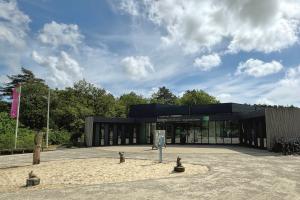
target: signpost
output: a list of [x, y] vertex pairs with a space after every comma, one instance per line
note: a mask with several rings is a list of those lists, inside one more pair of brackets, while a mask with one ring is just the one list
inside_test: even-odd
[[159, 151], [159, 163], [162, 163], [162, 148], [165, 147], [166, 143], [165, 145], [165, 130], [156, 130], [156, 135], [158, 139], [157, 142], [158, 142], [157, 144]]

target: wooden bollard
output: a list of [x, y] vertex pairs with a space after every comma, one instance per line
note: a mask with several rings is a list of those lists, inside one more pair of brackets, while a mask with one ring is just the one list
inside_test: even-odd
[[124, 152], [119, 152], [120, 158], [120, 163], [126, 162], [125, 161]]
[[37, 132], [35, 136], [34, 141], [35, 147], [34, 145], [33, 160], [33, 165], [38, 164], [40, 164], [40, 153], [42, 144], [43, 134], [41, 132]]

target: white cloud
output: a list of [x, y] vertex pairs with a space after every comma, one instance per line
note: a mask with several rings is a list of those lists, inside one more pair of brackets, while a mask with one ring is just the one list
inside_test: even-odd
[[278, 62], [273, 60], [272, 62], [264, 62], [260, 60], [256, 59], [250, 59], [245, 62], [240, 63], [235, 74], [238, 75], [242, 74], [246, 74], [250, 76], [259, 77], [261, 77], [276, 73], [282, 70], [283, 68], [282, 64]]
[[42, 43], [54, 46], [54, 47], [63, 46], [68, 46], [72, 47], [76, 49], [78, 45], [82, 43], [83, 38], [84, 38], [82, 34], [80, 33], [79, 28], [76, 24], [70, 24], [58, 23], [54, 21], [50, 23], [45, 24], [43, 28], [40, 32], [38, 36], [38, 38]]
[[129, 13], [134, 16], [138, 15], [139, 14], [138, 5], [136, 1], [132, 0], [121, 0], [120, 3], [120, 9], [125, 11], [125, 12]]
[[222, 93], [216, 96], [218, 100], [219, 100], [223, 103], [230, 102], [232, 102], [231, 97], [232, 99], [232, 95], [228, 93]]
[[[186, 53], [193, 53], [205, 50], [210, 50], [216, 46], [225, 43], [230, 52], [247, 51], [258, 51], [266, 53], [283, 49], [295, 44], [298, 40], [298, 35], [300, 19], [300, 9], [294, 9], [300, 7], [300, 2], [291, 0], [282, 1], [278, 0], [245, 0], [241, 1], [233, 0], [192, 0], [188, 1], [182, 0], [167, 0], [163, 1], [151, 0], [135, 1], [140, 3], [133, 4], [140, 7], [134, 10], [146, 9], [139, 14], [148, 17], [152, 22], [165, 28], [167, 32], [161, 39], [166, 44], [177, 44], [183, 47]], [[137, 12], [127, 11], [133, 15], [137, 15]], [[290, 13], [289, 8], [293, 8]]]
[[17, 48], [23, 47], [25, 43], [24, 40], [27, 35], [27, 31], [29, 30], [28, 25], [30, 21], [30, 18], [22, 12], [19, 9], [16, 2], [14, 1], [0, 1], [0, 42], [5, 42]]
[[272, 103], [272, 104], [289, 105], [293, 104], [300, 107], [300, 65], [297, 67], [288, 69], [284, 78], [283, 78], [276, 83], [276, 81], [273, 85], [273, 88], [269, 90], [260, 97], [260, 99], [266, 100]]
[[22, 54], [23, 56], [26, 51], [29, 28], [30, 18], [19, 9], [16, 1], [13, 0], [9, 1], [0, 0], [0, 57], [1, 63], [5, 66], [7, 66], [15, 70], [19, 66], [20, 66]]
[[198, 67], [200, 70], [204, 71], [208, 71], [220, 65], [221, 64], [221, 60], [218, 54], [213, 54], [209, 55], [204, 55], [200, 58], [196, 58], [194, 61], [194, 66]]
[[150, 61], [149, 57], [145, 56], [134, 56], [136, 57], [130, 56], [131, 57], [126, 57], [123, 59], [122, 59], [121, 63], [126, 72], [132, 80], [141, 80], [148, 77], [153, 71], [154, 73], [154, 68], [151, 62]]
[[259, 98], [256, 102], [256, 104], [262, 104], [271, 105], [275, 105], [275, 103], [269, 99], [267, 98]]
[[67, 52], [61, 51], [59, 56], [50, 56], [46, 57], [42, 56], [35, 51], [33, 51], [32, 54], [32, 58], [35, 62], [44, 67], [48, 69], [49, 71], [48, 77], [46, 79], [50, 81], [56, 86], [72, 86], [74, 82], [79, 80], [83, 78], [82, 71], [83, 73], [83, 68], [81, 68], [77, 61], [70, 57], [71, 56], [66, 53]]

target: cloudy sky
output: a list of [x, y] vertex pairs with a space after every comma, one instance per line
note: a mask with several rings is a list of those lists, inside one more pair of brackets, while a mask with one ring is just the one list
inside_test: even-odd
[[0, 0], [0, 82], [8, 81], [4, 75], [19, 73], [21, 65], [35, 72], [39, 77], [44, 78], [51, 87], [63, 88], [72, 85], [74, 81], [84, 79], [117, 95], [131, 91], [147, 96], [161, 86], [166, 86], [179, 96], [187, 89], [202, 89], [219, 98], [221, 102], [262, 103], [300, 106], [300, 0], [201, 0], [84, 0], [70, 1], [64, 0]]

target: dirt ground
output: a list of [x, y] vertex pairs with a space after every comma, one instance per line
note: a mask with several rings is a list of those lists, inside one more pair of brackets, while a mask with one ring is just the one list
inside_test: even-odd
[[[273, 199], [277, 199], [300, 200], [300, 156], [284, 156], [266, 151], [241, 147], [219, 146], [168, 146], [164, 151], [163, 157], [165, 162], [170, 164], [166, 169], [158, 171], [156, 176], [154, 176], [149, 179], [125, 179], [115, 182], [99, 182], [97, 177], [85, 182], [79, 181], [74, 185], [67, 187], [53, 187], [22, 188], [15, 191], [4, 191], [0, 192], [0, 199], [154, 199], [158, 198], [169, 199]], [[151, 146], [114, 146], [112, 147], [104, 147], [60, 150], [42, 153], [42, 163], [39, 167], [49, 172], [48, 176], [51, 178], [55, 168], [59, 169], [65, 162], [70, 170], [66, 173], [75, 175], [86, 166], [95, 166], [99, 160], [106, 165], [106, 169], [113, 168], [113, 163], [118, 156], [118, 151], [124, 151], [127, 159], [137, 163], [131, 163], [142, 166], [141, 160], [149, 164], [157, 162], [158, 154], [157, 150], [151, 150]], [[24, 173], [31, 168], [32, 154], [23, 155], [0, 156], [0, 178], [4, 171], [9, 176], [4, 180], [2, 177], [0, 185], [8, 185], [2, 182], [9, 180], [14, 180], [17, 184], [17, 174], [15, 170], [25, 169]], [[207, 166], [210, 170], [206, 173], [189, 173], [175, 177], [166, 174], [175, 163], [178, 155], [182, 156], [182, 161], [183, 165], [190, 165], [202, 167]], [[87, 168], [92, 174], [92, 176], [96, 176], [100, 166]], [[107, 180], [110, 180], [109, 176], [114, 177], [116, 168], [108, 173], [105, 170], [100, 173], [107, 173]], [[54, 168], [46, 168], [47, 163], [52, 163]], [[146, 170], [144, 176], [152, 170], [150, 168]], [[139, 177], [138, 172], [134, 172], [134, 176]], [[68, 165], [75, 166], [74, 170]], [[17, 185], [23, 183], [20, 180]]]

